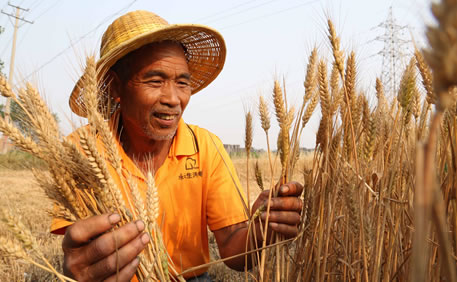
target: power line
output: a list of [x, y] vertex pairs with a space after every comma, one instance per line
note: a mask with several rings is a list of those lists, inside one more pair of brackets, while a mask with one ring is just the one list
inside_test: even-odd
[[64, 1], [60, 0], [56, 0], [55, 2], [44, 11], [37, 16], [34, 20], [35, 21], [51, 10], [53, 8], [57, 6], [57, 5], [62, 3]]
[[261, 19], [279, 14], [302, 6], [313, 4], [313, 3], [319, 1], [317, 0], [311, 0], [304, 3], [302, 3], [298, 5], [287, 8], [284, 9], [279, 11], [268, 14], [267, 14], [254, 18], [241, 22], [227, 26], [220, 28], [221, 30], [230, 28], [234, 27], [247, 23]]
[[[318, 2], [318, 0], [311, 0], [300, 4], [283, 9], [272, 13], [267, 14], [254, 18], [224, 27], [218, 29], [221, 30], [234, 27], [250, 22], [258, 20], [264, 18], [272, 16], [286, 12], [290, 10], [295, 9], [302, 6], [309, 5], [313, 4], [314, 2]], [[212, 107], [220, 108], [227, 104], [231, 104], [231, 103], [240, 101], [243, 98], [237, 97], [233, 98], [224, 100], [224, 102], [218, 101], [221, 102], [214, 106], [214, 104]], [[237, 92], [245, 90], [252, 88], [254, 88], [259, 83], [255, 83], [251, 85], [243, 88], [236, 91], [234, 92]], [[273, 1], [268, 1], [270, 2], [263, 3], [262, 5], [265, 5]], [[250, 10], [252, 7], [245, 10], [242, 11], [245, 11]]]
[[8, 7], [9, 6], [16, 9], [16, 14], [9, 14], [1, 10], [1, 13], [6, 15], [17, 20], [33, 24], [33, 22], [27, 20], [19, 16], [20, 11], [23, 11], [28, 12], [29, 10], [30, 9], [26, 9], [19, 6], [8, 3]]
[[39, 0], [35, 1], [32, 5], [31, 3], [31, 9], [34, 9], [41, 5], [44, 1], [45, 0]]
[[131, 7], [137, 0], [133, 0], [132, 2], [115, 13], [107, 17], [99, 24], [91, 30], [82, 36], [77, 40], [61, 51], [54, 56], [39, 67], [30, 73], [26, 76], [25, 76], [23, 80], [26, 80], [39, 71], [51, 63], [56, 59], [62, 55], [68, 50], [72, 48], [75, 45], [95, 31], [106, 22], [112, 18], [123, 12], [125, 10]]
[[[8, 16], [7, 18], [14, 27], [15, 25], [12, 21], [11, 23], [11, 18], [16, 18], [24, 23], [33, 23], [33, 21], [29, 21], [22, 18], [20, 18], [16, 15], [14, 15], [3, 12], [3, 8], [0, 12]], [[9, 2], [4, 6], [8, 5], [19, 10], [26, 11], [26, 12], [30, 10], [31, 9], [26, 9], [22, 8], [19, 6], [11, 5]], [[0, 55], [2, 58], [3, 56], [6, 51], [8, 47], [8, 45], [5, 45], [5, 46], [1, 52]], [[18, 25], [17, 29], [18, 28], [22, 27], [22, 25]], [[13, 39], [12, 40], [14, 39], [14, 34], [12, 35]], [[22, 0], [21, 4], [23, 2]]]
[[258, 0], [249, 0], [251, 1], [244, 2], [240, 4], [234, 6], [230, 8], [222, 10], [211, 15], [196, 19], [192, 22], [200, 22], [206, 20], [208, 20], [208, 18], [211, 18], [215, 16], [223, 14], [227, 12], [235, 9], [257, 1]]
[[250, 7], [245, 9], [237, 12], [232, 13], [222, 17], [220, 17], [214, 20], [206, 21], [208, 22], [203, 22], [204, 24], [217, 22], [219, 21], [235, 15], [238, 15], [259, 7], [267, 5], [273, 2], [277, 1], [279, 0], [271, 0], [266, 2]]
[[[3, 21], [3, 24], [0, 26], [5, 27], [8, 21], [9, 17], [5, 17]], [[2, 10], [4, 8], [3, 6]]]
[[[41, 17], [51, 10], [51, 9], [56, 7], [58, 5], [64, 2], [61, 0], [57, 0], [43, 12], [36, 17], [35, 17], [33, 21], [35, 22], [36, 21]], [[19, 45], [21, 45], [21, 44], [26, 37], [26, 36], [30, 30], [30, 26], [29, 26], [22, 36], [21, 40], [19, 41]]]

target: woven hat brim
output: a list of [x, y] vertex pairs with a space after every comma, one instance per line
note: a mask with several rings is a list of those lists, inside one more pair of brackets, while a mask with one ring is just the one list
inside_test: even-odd
[[[190, 73], [191, 73], [191, 82], [192, 94], [196, 93], [204, 88], [214, 80], [218, 76], [222, 69], [225, 62], [226, 54], [226, 49], [223, 37], [216, 31], [206, 26], [191, 24], [171, 24], [159, 30], [152, 31], [126, 41], [119, 45], [99, 59], [96, 66], [97, 72], [97, 79], [100, 83], [108, 70], [121, 58], [133, 51], [151, 43], [169, 40], [180, 42], [184, 47]], [[69, 101], [70, 107], [73, 112], [79, 116], [86, 117], [86, 112], [84, 103], [81, 77], [73, 88]]]

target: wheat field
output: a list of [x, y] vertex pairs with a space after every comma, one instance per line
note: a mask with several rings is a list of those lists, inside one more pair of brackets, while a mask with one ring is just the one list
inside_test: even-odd
[[[363, 75], [357, 72], [357, 53], [343, 50], [332, 21], [327, 22], [328, 41], [331, 53], [330, 57], [322, 56], [316, 48], [310, 52], [304, 83], [303, 104], [297, 108], [288, 107], [284, 88], [278, 80], [273, 81], [272, 91], [268, 94], [274, 105], [265, 105], [265, 98], [260, 97], [258, 111], [246, 113], [245, 134], [246, 158], [233, 158], [236, 168], [251, 204], [260, 191], [258, 187], [260, 173], [264, 188], [274, 188], [276, 184], [296, 180], [304, 184], [303, 205], [298, 237], [287, 240], [275, 233], [268, 248], [266, 242], [268, 223], [264, 225], [262, 249], [250, 256], [256, 266], [248, 272], [239, 274], [229, 271], [219, 262], [215, 262], [211, 271], [216, 280], [297, 281], [457, 281], [457, 53], [457, 23], [455, 19], [457, 1], [445, 0], [433, 4], [433, 12], [438, 24], [427, 29], [429, 47], [422, 49], [416, 48], [402, 74], [399, 89], [392, 93], [385, 93], [380, 78], [375, 81], [373, 89], [363, 90], [357, 85]], [[117, 188], [109, 185], [109, 177], [87, 135], [81, 135], [81, 144], [90, 158], [77, 155], [77, 150], [60, 139], [60, 135], [47, 136], [43, 120], [31, 120], [36, 126], [45, 150], [55, 150], [65, 158], [47, 161], [56, 178], [45, 185], [61, 192], [65, 200], [59, 202], [73, 216], [83, 218], [89, 214], [69, 202], [74, 201], [73, 191], [78, 190], [77, 180], [89, 187], [97, 187], [103, 206], [95, 206], [90, 210], [122, 210], [126, 220], [130, 218], [123, 206], [115, 205]], [[49, 218], [45, 211], [50, 203], [33, 180], [31, 172], [4, 170], [1, 174], [1, 203], [30, 227], [40, 247], [58, 271], [60, 263], [59, 238], [48, 235]], [[88, 119], [90, 124], [105, 134], [105, 145], [109, 148], [110, 132], [97, 108], [97, 84], [94, 80], [94, 60], [89, 58], [85, 76], [88, 82], [84, 89], [94, 89], [85, 102], [92, 105]], [[19, 260], [2, 257], [3, 262], [0, 273], [7, 280], [48, 280], [50, 276]], [[320, 119], [313, 152], [306, 155], [299, 154], [301, 132], [316, 111], [320, 111]], [[19, 134], [11, 125], [0, 119], [0, 129], [16, 141], [17, 146], [40, 157], [44, 154], [31, 137]], [[266, 138], [268, 154], [258, 159], [251, 154], [253, 118], [259, 119]], [[44, 107], [35, 90], [27, 84], [27, 89], [19, 93], [18, 99], [39, 114]], [[249, 225], [253, 224], [261, 211], [269, 212], [269, 204], [249, 213]], [[135, 206], [129, 208], [140, 215], [145, 206], [132, 190]], [[5, 79], [0, 82], [0, 91], [4, 96], [15, 97]], [[280, 130], [278, 136], [269, 136], [270, 120], [277, 120]], [[7, 226], [19, 238], [22, 234], [7, 216]], [[11, 235], [2, 227], [0, 237], [5, 243]], [[60, 168], [68, 158], [73, 162], [68, 170]], [[0, 249], [14, 257], [14, 251], [2, 245]], [[270, 142], [275, 142], [278, 153], [271, 153]], [[213, 259], [218, 259], [211, 239]], [[107, 191], [114, 191], [112, 199], [106, 198]], [[150, 251], [151, 255], [159, 255], [159, 248]], [[89, 178], [78, 169], [88, 169]], [[113, 152], [112, 163], [119, 162]]]

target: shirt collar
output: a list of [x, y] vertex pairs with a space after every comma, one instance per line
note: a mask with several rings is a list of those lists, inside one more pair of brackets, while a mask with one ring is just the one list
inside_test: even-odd
[[194, 131], [184, 122], [182, 118], [181, 118], [178, 124], [178, 127], [171, 146], [169, 152], [169, 157], [185, 156], [189, 156], [198, 153], [198, 145], [196, 137]]

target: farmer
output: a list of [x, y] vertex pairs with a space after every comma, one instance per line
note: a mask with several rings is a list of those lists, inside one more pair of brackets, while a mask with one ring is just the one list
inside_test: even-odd
[[[117, 129], [116, 134], [122, 159], [123, 173], [132, 175], [140, 189], [146, 190], [145, 173], [154, 170], [156, 184], [159, 190], [160, 208], [159, 221], [167, 250], [178, 272], [209, 262], [207, 227], [214, 233], [222, 258], [245, 252], [248, 232], [247, 219], [243, 199], [237, 189], [241, 187], [234, 168], [220, 140], [214, 135], [196, 126], [185, 124], [182, 115], [192, 95], [204, 88], [221, 72], [225, 59], [225, 44], [220, 34], [210, 28], [198, 25], [170, 25], [163, 19], [152, 13], [144, 11], [135, 11], [122, 16], [113, 22], [103, 35], [97, 68], [100, 82], [106, 95], [104, 108], [114, 105], [110, 119]], [[109, 231], [121, 218], [116, 214], [105, 214], [78, 221], [70, 226], [68, 222], [54, 220], [52, 227], [54, 233], [65, 233], [62, 245], [64, 253], [63, 273], [80, 281], [128, 281], [132, 279], [139, 262], [137, 257], [150, 241], [143, 222], [139, 221], [129, 223], [117, 229], [114, 233]], [[298, 197], [303, 189], [300, 184], [290, 183], [280, 187], [279, 196], [271, 201], [270, 228], [289, 238], [297, 235], [302, 203]], [[70, 106], [77, 115], [85, 116], [81, 97], [83, 90], [76, 85], [70, 98]], [[210, 281], [205, 267], [185, 275], [186, 279], [198, 281]], [[229, 267], [242, 271], [246, 265], [244, 255], [226, 262]], [[268, 200], [268, 190], [261, 194], [252, 207], [253, 212]], [[116, 278], [117, 266], [120, 272]], [[258, 231], [258, 241], [262, 239]]]

